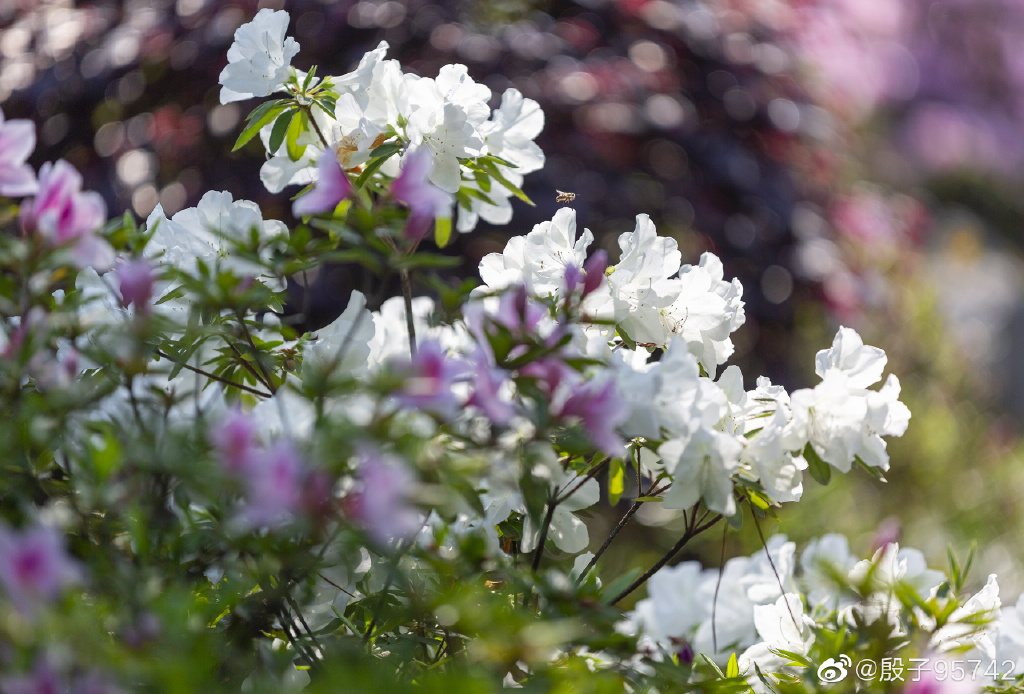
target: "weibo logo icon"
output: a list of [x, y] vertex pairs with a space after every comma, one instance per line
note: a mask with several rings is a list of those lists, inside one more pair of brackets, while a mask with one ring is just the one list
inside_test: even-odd
[[838, 660], [830, 658], [823, 662], [817, 670], [817, 676], [822, 683], [835, 683], [844, 680], [848, 674], [848, 670], [852, 665], [852, 660], [848, 655], [842, 654]]

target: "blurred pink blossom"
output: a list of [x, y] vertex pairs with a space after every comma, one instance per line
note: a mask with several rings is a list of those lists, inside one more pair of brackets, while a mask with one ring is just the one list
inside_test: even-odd
[[155, 278], [155, 271], [153, 265], [144, 258], [137, 258], [118, 264], [116, 271], [122, 302], [125, 306], [133, 305], [138, 312], [148, 312], [153, 293]]
[[613, 378], [602, 381], [592, 380], [574, 385], [571, 394], [561, 409], [561, 417], [578, 417], [593, 442], [609, 456], [623, 456], [624, 441], [614, 430], [627, 419], [628, 413], [618, 393]]
[[252, 464], [246, 471], [245, 482], [247, 490], [246, 505], [241, 517], [248, 526], [275, 526], [286, 522], [303, 509], [304, 489], [306, 474], [304, 463], [290, 442], [282, 440], [270, 448], [255, 455]]
[[31, 673], [0, 678], [0, 690], [5, 694], [64, 694], [69, 691], [67, 686], [56, 673], [46, 657], [39, 657], [36, 662]]
[[405, 383], [397, 395], [397, 399], [401, 406], [430, 411], [444, 417], [454, 416], [460, 404], [452, 390], [454, 383], [466, 375], [466, 365], [460, 360], [448, 356], [441, 344], [433, 340], [427, 340], [419, 345], [415, 357], [404, 365], [400, 363], [396, 366], [406, 375]]
[[472, 365], [473, 369], [473, 375], [472, 382], [473, 392], [466, 404], [475, 406], [481, 409], [487, 418], [496, 424], [503, 425], [508, 423], [515, 414], [515, 409], [512, 403], [506, 398], [502, 396], [502, 388], [508, 381], [508, 372], [493, 365], [489, 356], [483, 349], [479, 349], [475, 355]]
[[114, 259], [114, 251], [107, 241], [96, 234], [106, 220], [106, 205], [98, 193], [81, 191], [82, 177], [72, 165], [60, 159], [55, 163], [45, 163], [40, 170], [38, 192], [35, 198], [26, 201], [21, 207], [20, 218], [25, 233], [37, 234], [53, 245], [71, 245], [75, 263], [81, 267], [91, 266], [99, 272], [111, 269]]
[[36, 142], [35, 126], [32, 121], [19, 119], [5, 121], [2, 110], [0, 110], [0, 194], [9, 197], [21, 197], [34, 194], [38, 188], [34, 170], [25, 162], [34, 150]]
[[415, 479], [410, 470], [400, 461], [371, 453], [363, 456], [358, 472], [362, 486], [360, 491], [349, 497], [347, 507], [349, 514], [360, 523], [371, 537], [381, 545], [394, 541], [413, 537], [423, 525], [422, 515], [410, 503], [409, 499], [414, 489]]
[[55, 601], [66, 587], [80, 581], [80, 572], [77, 564], [66, 554], [63, 536], [54, 528], [42, 524], [18, 531], [0, 525], [0, 582], [12, 603], [25, 614], [32, 615], [41, 604]]
[[256, 424], [252, 417], [239, 409], [232, 409], [221, 423], [210, 431], [210, 440], [220, 456], [226, 471], [236, 475], [242, 475], [254, 467], [256, 456], [261, 452], [257, 436]]
[[405, 236], [414, 239], [421, 239], [426, 235], [435, 218], [451, 216], [452, 196], [428, 181], [428, 177], [433, 167], [433, 160], [429, 151], [425, 148], [408, 151], [403, 160], [401, 172], [391, 185], [391, 193], [396, 200], [404, 204], [411, 210], [405, 228]]
[[338, 204], [352, 192], [352, 186], [347, 176], [338, 162], [333, 149], [328, 148], [320, 156], [317, 163], [318, 179], [315, 183], [312, 190], [298, 198], [293, 205], [293, 214], [297, 217], [308, 216], [332, 212]]

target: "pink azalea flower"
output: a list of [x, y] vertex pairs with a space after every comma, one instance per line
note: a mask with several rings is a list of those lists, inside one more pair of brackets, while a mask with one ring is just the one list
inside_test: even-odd
[[250, 416], [238, 409], [230, 411], [221, 424], [210, 431], [210, 440], [220, 456], [225, 469], [232, 474], [241, 475], [252, 469], [256, 462], [256, 458], [260, 453], [255, 422]]
[[474, 359], [472, 384], [473, 388], [473, 393], [467, 403], [481, 409], [486, 417], [496, 424], [503, 425], [508, 423], [515, 414], [515, 409], [512, 403], [501, 397], [501, 390], [503, 385], [508, 382], [508, 373], [504, 370], [492, 365], [488, 354], [482, 349], [478, 349]]
[[573, 378], [577, 373], [561, 359], [557, 357], [545, 357], [528, 364], [520, 370], [520, 374], [524, 376], [537, 379], [540, 385], [548, 394], [552, 394], [558, 389], [559, 385]]
[[406, 373], [406, 379], [403, 387], [396, 397], [401, 406], [431, 411], [443, 417], [453, 416], [460, 404], [452, 390], [452, 385], [466, 374], [466, 365], [459, 360], [449, 357], [439, 343], [433, 340], [426, 340], [418, 346], [416, 356], [404, 366], [399, 363], [398, 368]]
[[280, 525], [302, 510], [304, 481], [306, 476], [304, 464], [289, 441], [279, 441], [276, 445], [256, 456], [246, 478], [247, 494], [246, 507], [241, 516], [247, 525], [258, 527]]
[[391, 193], [396, 200], [406, 205], [410, 210], [405, 229], [406, 236], [413, 239], [421, 239], [427, 234], [435, 218], [450, 216], [453, 196], [427, 181], [433, 166], [433, 158], [427, 149], [416, 149], [408, 152], [403, 160], [401, 173], [391, 184]]
[[298, 198], [293, 205], [293, 213], [296, 217], [300, 217], [332, 212], [339, 203], [351, 193], [353, 187], [338, 161], [332, 148], [327, 148], [318, 159], [317, 168], [319, 176], [312, 190]]
[[0, 678], [0, 690], [5, 694], [63, 694], [69, 690], [66, 683], [60, 679], [46, 657], [39, 657], [36, 662], [31, 673]]
[[116, 275], [119, 282], [119, 290], [122, 297], [122, 303], [126, 306], [133, 304], [137, 311], [145, 313], [149, 310], [154, 288], [155, 274], [152, 264], [143, 258], [129, 260], [117, 266]]
[[37, 234], [53, 245], [70, 245], [73, 250], [75, 263], [80, 267], [90, 266], [101, 272], [109, 269], [113, 265], [114, 253], [110, 245], [95, 233], [106, 220], [106, 205], [97, 192], [81, 192], [82, 177], [72, 165], [63, 160], [59, 160], [55, 163], [45, 163], [40, 170], [37, 196], [22, 204], [20, 216], [22, 227], [26, 233]]
[[55, 601], [60, 595], [64, 588], [81, 580], [77, 564], [66, 554], [63, 536], [53, 527], [38, 525], [19, 531], [0, 526], [0, 582], [12, 603], [25, 614], [31, 615], [41, 604]]
[[548, 312], [545, 306], [528, 296], [525, 285], [521, 285], [514, 290], [506, 292], [501, 295], [497, 311], [493, 316], [493, 320], [511, 331], [526, 334], [531, 333]]
[[411, 538], [420, 530], [423, 521], [421, 514], [408, 502], [416, 481], [409, 469], [399, 461], [374, 454], [365, 454], [358, 472], [362, 489], [347, 499], [346, 507], [351, 517], [356, 520], [377, 543], [385, 545], [393, 541]]
[[38, 186], [33, 169], [25, 162], [34, 150], [36, 142], [35, 124], [31, 121], [22, 119], [5, 121], [2, 110], [0, 110], [0, 194], [9, 197], [21, 197], [34, 194]]
[[625, 443], [622, 438], [615, 433], [615, 429], [624, 422], [628, 414], [619, 397], [613, 379], [601, 381], [593, 380], [574, 385], [571, 394], [562, 407], [561, 417], [578, 417], [593, 442], [606, 454], [612, 456], [623, 456]]

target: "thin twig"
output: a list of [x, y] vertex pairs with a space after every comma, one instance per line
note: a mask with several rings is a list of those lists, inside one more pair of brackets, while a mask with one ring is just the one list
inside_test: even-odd
[[553, 514], [560, 500], [553, 498], [549, 498], [547, 510], [532, 562], [531, 569], [534, 573], [538, 570], [543, 552], [544, 545], [546, 541]]
[[[588, 574], [596, 564], [599, 559], [607, 549], [615, 538], [628, 523], [633, 516], [645, 502], [643, 501], [635, 501], [619, 521], [608, 537], [576, 579], [576, 584], [582, 584]], [[653, 496], [665, 490], [661, 488], [653, 488], [656, 483], [652, 482], [651, 488], [641, 496]]]
[[[719, 514], [715, 518], [703, 525], [689, 528], [682, 538], [660, 559], [646, 572], [632, 583], [611, 601], [611, 605], [617, 603], [641, 586], [652, 576], [665, 565], [693, 538], [714, 525], [725, 517]], [[694, 509], [694, 519], [696, 516], [696, 509]]]
[[308, 122], [312, 125], [314, 130], [319, 137], [325, 148], [330, 149], [331, 147], [315, 120], [311, 106], [306, 105], [302, 107], [307, 114], [308, 118]]
[[156, 354], [188, 370], [211, 379], [242, 390], [252, 393], [261, 397], [268, 398], [272, 396], [272, 393], [264, 392], [260, 390], [213, 374], [178, 360], [160, 350], [155, 350]]
[[406, 323], [409, 338], [410, 352], [412, 358], [416, 357], [417, 351], [416, 338], [413, 311], [411, 281], [409, 272], [407, 268], [402, 268], [399, 271], [405, 307]]
[[581, 478], [579, 476], [568, 483], [564, 489], [574, 482], [577, 482], [576, 486], [562, 496], [556, 495], [557, 505], [565, 501], [579, 490], [584, 484], [595, 476], [605, 468], [611, 460], [606, 458], [593, 467]]
[[[298, 655], [302, 656], [308, 661], [311, 668], [315, 668], [319, 666], [319, 660], [313, 657], [311, 652], [306, 648], [300, 645], [301, 635], [292, 622], [283, 603], [278, 610], [278, 617], [282, 623], [282, 630]], [[294, 627], [295, 634], [291, 633]]]
[[238, 357], [239, 361], [250, 374], [262, 385], [270, 389], [270, 385], [263, 377], [260, 372], [256, 370], [248, 360], [246, 360], [244, 356], [234, 343], [228, 342], [228, 346], [235, 354]]
[[[752, 514], [753, 520], [770, 566], [775, 576], [779, 586], [781, 594], [785, 595], [786, 591], [774, 562], [771, 556], [757, 516], [752, 510]], [[798, 633], [801, 631], [801, 626], [794, 614], [788, 600], [786, 600], [787, 608]]]
[[723, 531], [719, 567], [719, 573], [714, 593], [711, 618], [713, 645], [713, 652], [718, 653], [717, 642], [716, 619], [718, 597], [724, 573], [724, 562], [726, 537], [729, 525], [725, 525]]
[[291, 605], [299, 621], [307, 633], [314, 646], [321, 655], [324, 653], [324, 650], [306, 621], [297, 602], [287, 590], [284, 593], [285, 598]]
[[321, 572], [317, 572], [317, 576], [326, 582], [333, 587], [344, 593], [354, 600], [355, 595], [351, 592], [332, 581], [325, 576]]
[[247, 325], [243, 314], [239, 312], [237, 316], [244, 335], [250, 347], [253, 351], [253, 359], [265, 378], [265, 384], [272, 393], [276, 392], [276, 387], [271, 376], [263, 365], [259, 358], [260, 353], [255, 344]]

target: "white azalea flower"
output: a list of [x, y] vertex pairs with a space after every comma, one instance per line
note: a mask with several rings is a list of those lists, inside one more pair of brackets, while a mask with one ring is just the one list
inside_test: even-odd
[[879, 392], [865, 388], [880, 380], [886, 357], [882, 350], [864, 345], [859, 335], [851, 329], [841, 327], [830, 350], [821, 350], [816, 357], [816, 370], [823, 380], [815, 388], [796, 391], [791, 395], [792, 417], [785, 431], [786, 445], [790, 450], [800, 451], [808, 441], [821, 459], [842, 472], [848, 472], [856, 457], [869, 466], [888, 470], [889, 460], [883, 436], [900, 436], [905, 432], [911, 413], [899, 399], [900, 387], [898, 379], [891, 375]]
[[466, 115], [467, 119], [477, 131], [491, 115], [491, 111], [488, 105], [491, 95], [491, 90], [487, 86], [477, 83], [469, 76], [467, 66], [460, 64], [450, 64], [442, 67], [434, 81], [445, 102], [457, 105]]
[[[545, 162], [544, 154], [534, 141], [544, 127], [544, 114], [537, 102], [524, 97], [518, 90], [510, 88], [503, 93], [501, 103], [491, 116], [491, 121], [482, 128], [488, 153], [506, 160], [516, 165], [515, 172], [522, 175], [541, 169]], [[508, 171], [507, 167], [500, 167], [503, 172]]]
[[370, 313], [366, 308], [366, 299], [361, 292], [353, 291], [347, 307], [343, 313], [329, 325], [315, 332], [316, 341], [308, 344], [303, 351], [302, 373], [304, 378], [309, 374], [316, 373], [323, 375], [332, 371], [340, 373], [360, 371], [366, 367], [371, 353], [370, 343], [374, 336], [374, 322]]
[[994, 638], [996, 653], [995, 659], [1000, 663], [1008, 661], [1013, 663], [1013, 674], [1024, 674], [1024, 595], [1022, 595], [1015, 605], [1002, 609], [998, 620], [995, 625], [995, 634]]
[[[548, 536], [559, 550], [572, 554], [579, 553], [586, 549], [589, 543], [589, 536], [586, 524], [576, 516], [575, 512], [592, 506], [600, 500], [600, 487], [596, 479], [590, 479], [581, 483], [580, 476], [573, 474], [559, 478], [560, 484], [552, 486], [562, 494], [579, 486], [577, 490], [564, 501], [557, 505], [551, 517]], [[542, 529], [535, 526], [531, 518], [526, 514], [524, 522], [521, 548], [522, 552], [532, 552], [536, 547]]]
[[699, 590], [700, 586], [707, 581], [709, 574], [714, 572], [704, 571], [698, 562], [691, 561], [660, 569], [647, 583], [648, 598], [636, 603], [634, 615], [642, 631], [664, 648], [673, 648], [673, 639], [690, 641], [695, 628], [711, 616], [711, 606]]
[[[1001, 602], [996, 574], [989, 574], [985, 587], [953, 611], [946, 623], [932, 635], [931, 646], [941, 651], [947, 651], [972, 646], [991, 658], [995, 657], [995, 648], [994, 637], [997, 637], [996, 624], [1000, 616]], [[972, 617], [984, 617], [991, 620], [986, 626], [980, 629], [977, 624], [961, 623]]]
[[715, 430], [699, 429], [686, 439], [671, 439], [660, 446], [657, 452], [672, 477], [672, 485], [664, 496], [663, 507], [670, 509], [686, 509], [703, 500], [708, 509], [729, 516], [736, 512], [731, 475], [738, 467], [742, 444], [733, 436]]
[[878, 348], [864, 345], [863, 341], [859, 334], [852, 329], [841, 326], [837, 332], [831, 348], [819, 351], [815, 358], [815, 373], [823, 379], [828, 371], [838, 369], [846, 374], [852, 387], [867, 388], [881, 379], [887, 360], [885, 352]]
[[[475, 196], [469, 196], [469, 209], [463, 204], [457, 205], [457, 215], [456, 228], [462, 234], [473, 230], [480, 219], [495, 225], [504, 225], [510, 221], [513, 213], [511, 199], [512, 193], [506, 187], [495, 182], [492, 183], [489, 191], [483, 191], [475, 180], [464, 181], [462, 187], [475, 190], [487, 198], [487, 202]], [[522, 183], [522, 178], [516, 174], [509, 172], [506, 176], [510, 182], [518, 186]]]
[[350, 95], [355, 99], [360, 108], [365, 109], [371, 96], [369, 89], [373, 82], [374, 74], [378, 67], [382, 63], [389, 47], [387, 41], [381, 41], [375, 49], [364, 54], [358, 65], [353, 71], [331, 79], [335, 91], [342, 96]]
[[729, 282], [723, 280], [724, 272], [722, 264], [717, 256], [706, 252], [701, 257], [699, 265], [684, 265], [680, 271], [678, 284], [679, 292], [674, 300], [661, 314], [662, 323], [669, 332], [681, 335], [708, 374], [714, 376], [719, 365], [728, 359], [734, 349], [729, 335], [744, 324], [745, 318], [742, 299], [742, 286], [737, 278]]
[[414, 109], [409, 117], [407, 132], [413, 145], [423, 145], [433, 156], [434, 166], [428, 178], [433, 183], [446, 192], [456, 194], [461, 184], [461, 166], [458, 160], [463, 157], [472, 157], [478, 155], [483, 142], [468, 119], [467, 113], [458, 105], [441, 101], [441, 96], [433, 82], [424, 78], [417, 83], [413, 101]]
[[807, 589], [807, 595], [811, 606], [826, 605], [833, 607], [846, 607], [854, 601], [851, 597], [843, 594], [847, 576], [856, 563], [855, 557], [850, 553], [848, 540], [842, 535], [833, 533], [825, 535], [808, 543], [801, 556], [802, 580]]
[[[378, 311], [372, 313], [374, 328], [373, 338], [369, 341], [371, 367], [382, 365], [394, 357], [408, 358], [410, 354], [408, 330], [406, 320], [404, 299], [400, 296], [390, 298], [383, 303]], [[429, 320], [434, 311], [434, 301], [429, 297], [414, 297], [412, 301], [415, 333], [417, 341], [430, 340], [436, 341], [447, 351], [469, 353], [475, 343], [462, 324], [456, 326], [441, 324], [432, 326]]]
[[754, 625], [762, 641], [752, 646], [742, 653], [737, 661], [740, 671], [752, 676], [749, 681], [755, 686], [761, 684], [755, 673], [754, 663], [765, 673], [784, 671], [790, 659], [776, 654], [777, 649], [804, 655], [808, 654], [815, 639], [812, 629], [814, 621], [804, 614], [804, 606], [799, 594], [785, 593], [773, 604], [753, 606]]
[[635, 231], [621, 234], [618, 241], [622, 252], [620, 260], [609, 276], [613, 298], [626, 306], [627, 314], [619, 325], [635, 342], [660, 346], [667, 342], [667, 334], [661, 319], [661, 314], [678, 296], [681, 288], [678, 280], [671, 279], [680, 268], [681, 257], [676, 240], [658, 236], [654, 226], [647, 214], [639, 214], [636, 219]]
[[700, 429], [709, 430], [719, 425], [729, 412], [727, 395], [714, 381], [700, 376], [696, 357], [689, 352], [685, 343], [678, 337], [672, 337], [658, 364], [662, 379], [662, 384], [653, 403], [660, 428], [670, 437], [685, 437]]
[[285, 37], [290, 15], [284, 11], [274, 11], [265, 8], [259, 11], [251, 22], [243, 25], [235, 31], [234, 40], [227, 54], [229, 63], [220, 74], [219, 80], [222, 87], [220, 98], [222, 104], [248, 99], [257, 96], [266, 96], [282, 87], [289, 77], [290, 63], [299, 50], [299, 45], [292, 37]]
[[[159, 204], [147, 218], [147, 228], [155, 231], [144, 249], [147, 256], [189, 271], [201, 260], [211, 266], [217, 265], [240, 275], [259, 277], [274, 291], [284, 290], [284, 280], [264, 275], [262, 267], [256, 263], [239, 258], [233, 249], [233, 242], [247, 242], [254, 229], [261, 240], [267, 240], [287, 232], [287, 227], [278, 220], [263, 220], [261, 210], [255, 203], [244, 200], [234, 201], [230, 193], [209, 191], [204, 195], [197, 206], [180, 211], [168, 220]], [[271, 252], [265, 247], [264, 254], [268, 260]]]
[[511, 237], [503, 253], [492, 253], [482, 259], [479, 266], [480, 277], [490, 290], [498, 291], [520, 284], [525, 284], [532, 293], [542, 296], [563, 296], [565, 289], [565, 268], [570, 263], [582, 269], [587, 256], [587, 249], [593, 241], [593, 233], [586, 228], [577, 240], [576, 211], [570, 208], [560, 208], [552, 219], [535, 225], [532, 231], [524, 237]]

